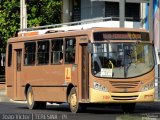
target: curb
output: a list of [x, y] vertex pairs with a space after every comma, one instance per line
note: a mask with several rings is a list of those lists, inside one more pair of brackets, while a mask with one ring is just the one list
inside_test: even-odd
[[10, 98], [9, 102], [14, 103], [27, 104], [27, 101], [15, 101], [11, 99]]

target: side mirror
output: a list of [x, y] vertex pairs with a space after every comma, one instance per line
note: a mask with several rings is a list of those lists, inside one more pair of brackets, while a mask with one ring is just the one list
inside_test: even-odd
[[87, 48], [88, 53], [92, 53], [92, 44], [90, 43], [88, 43]]

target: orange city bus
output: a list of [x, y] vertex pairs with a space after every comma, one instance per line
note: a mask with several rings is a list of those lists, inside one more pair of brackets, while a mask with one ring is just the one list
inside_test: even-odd
[[124, 112], [133, 112], [133, 111], [137, 102], [154, 102], [155, 82], [155, 71], [154, 67], [155, 63], [154, 60], [155, 56], [152, 42], [149, 37], [149, 33], [146, 31], [141, 29], [117, 28], [90, 28], [88, 29], [65, 31], [47, 31], [43, 34], [39, 34], [34, 31], [23, 33], [19, 33], [19, 37], [10, 38], [8, 41], [6, 55], [6, 77], [7, 95], [14, 100], [27, 100], [29, 110], [30, 109], [38, 109], [45, 108], [47, 102], [52, 103], [69, 103], [69, 105], [71, 112], [75, 113], [85, 108], [92, 103], [100, 103], [105, 104], [109, 103], [121, 105]]

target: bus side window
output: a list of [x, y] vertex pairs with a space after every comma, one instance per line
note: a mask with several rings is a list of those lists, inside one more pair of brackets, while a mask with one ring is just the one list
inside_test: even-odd
[[52, 42], [51, 49], [51, 63], [54, 64], [60, 64], [58, 63], [62, 64], [63, 62], [63, 39], [54, 39], [56, 40], [52, 40], [51, 44]]
[[35, 58], [36, 46], [36, 42], [28, 42], [24, 44], [24, 64], [27, 65], [34, 65], [35, 63]]
[[76, 46], [76, 42], [75, 38], [66, 38], [66, 42], [65, 45], [66, 43], [65, 47], [66, 45], [65, 50], [65, 63], [75, 63], [75, 52], [76, 48], [75, 50]]
[[39, 41], [38, 43], [38, 47], [37, 58], [38, 64], [48, 64], [49, 62], [49, 41], [47, 40], [43, 41]]
[[8, 66], [9, 68], [12, 64], [12, 44], [9, 44], [8, 47]]

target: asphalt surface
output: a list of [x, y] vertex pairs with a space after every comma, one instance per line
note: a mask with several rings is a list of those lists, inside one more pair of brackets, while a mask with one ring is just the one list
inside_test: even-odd
[[15, 102], [11, 100], [6, 96], [5, 95], [5, 91], [0, 91], [0, 100], [1, 98], [0, 107], [0, 120], [160, 120], [160, 104], [159, 102], [149, 103], [141, 103], [137, 104], [135, 109], [134, 113], [130, 114], [126, 114], [122, 111], [120, 106], [109, 106], [105, 105], [97, 107], [93, 106], [88, 107], [86, 111], [81, 111], [83, 112], [74, 114], [70, 112], [68, 104], [64, 103], [64, 104], [57, 105], [59, 104], [47, 104], [47, 108], [46, 109], [36, 110], [29, 110], [27, 107], [27, 106], [26, 102]]
[[101, 107], [88, 107], [87, 110], [80, 113], [78, 113], [74, 114], [70, 112], [69, 107], [67, 104], [60, 104], [62, 105], [54, 104], [48, 104], [46, 109], [40, 110], [30, 110], [27, 108], [27, 104], [22, 102], [19, 103], [15, 102], [0, 102], [0, 120], [25, 120], [145, 120], [141, 118], [147, 117], [148, 118], [153, 118], [151, 119], [146, 119], [149, 120], [160, 120], [160, 103], [144, 104], [137, 104], [136, 107], [135, 112], [131, 114], [127, 114], [123, 113], [123, 112], [119, 106], [106, 106], [108, 105]]

